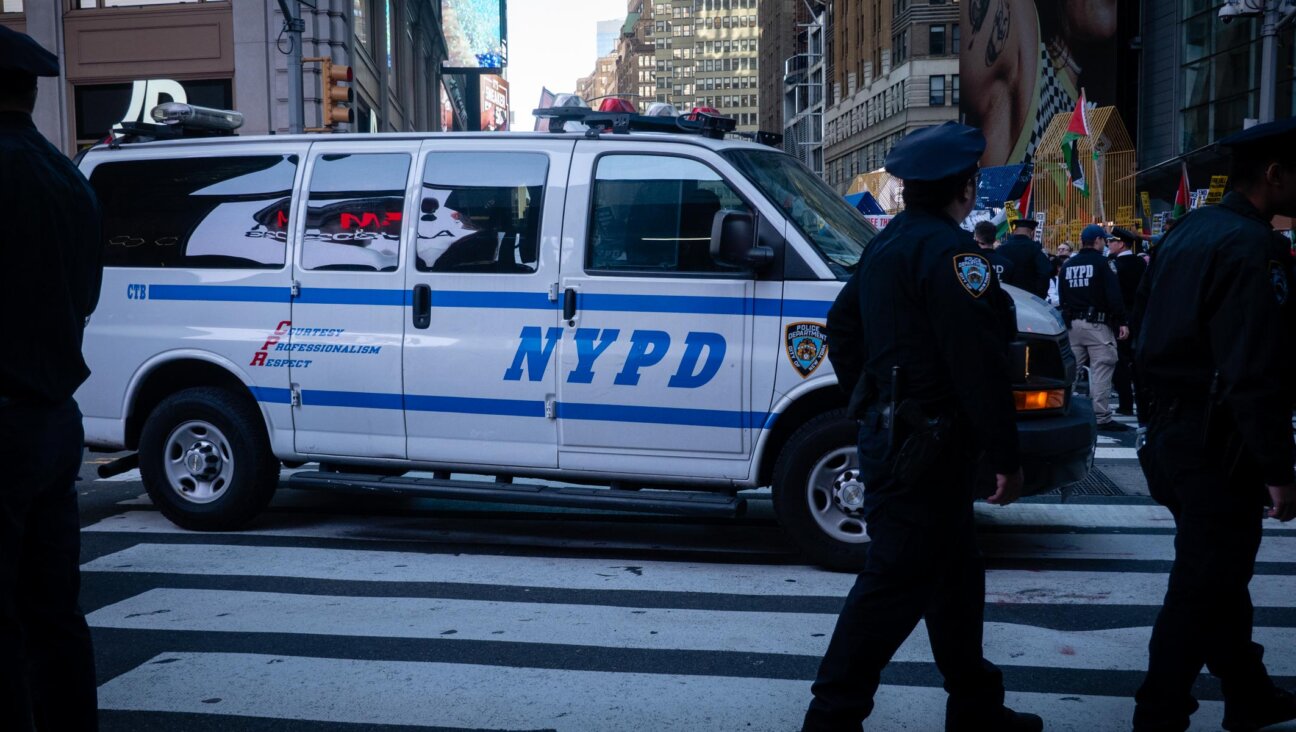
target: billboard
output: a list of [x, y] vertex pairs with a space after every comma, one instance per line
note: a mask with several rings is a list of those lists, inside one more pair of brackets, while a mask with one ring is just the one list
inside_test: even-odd
[[506, 0], [450, 0], [442, 2], [443, 18], [443, 29], [446, 39], [448, 57], [443, 64], [444, 68], [458, 70], [503, 69], [507, 64]]
[[980, 164], [985, 167], [1019, 163], [1034, 155], [1037, 143], [1055, 114], [1072, 111], [1083, 87], [1088, 101], [1107, 107], [1117, 102], [1117, 0], [963, 0], [960, 5], [962, 39], [960, 49], [960, 110], [966, 123], [980, 128], [987, 137], [987, 148]]
[[498, 75], [484, 75], [480, 77], [481, 110], [480, 129], [484, 131], [509, 131], [509, 91], [508, 82]]

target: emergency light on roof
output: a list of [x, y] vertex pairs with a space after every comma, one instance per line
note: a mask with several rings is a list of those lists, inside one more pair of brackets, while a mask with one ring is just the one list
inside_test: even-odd
[[237, 111], [222, 110], [181, 103], [171, 102], [156, 106], [151, 111], [150, 115], [157, 123], [194, 129], [218, 132], [231, 132], [241, 127], [245, 121], [243, 115]]
[[610, 97], [605, 99], [600, 103], [599, 112], [609, 112], [631, 114], [637, 114], [638, 111], [633, 103], [624, 99]]
[[661, 102], [655, 102], [648, 107], [645, 113], [646, 116], [657, 117], [669, 117], [673, 118], [679, 116], [677, 109], [672, 104]]
[[[577, 131], [576, 125], [583, 125], [587, 134], [596, 136], [602, 132], [610, 131], [615, 134], [626, 134], [632, 131], [696, 134], [713, 139], [722, 139], [736, 129], [736, 119], [720, 116], [713, 110], [698, 108], [688, 115], [666, 115], [664, 110], [655, 105], [656, 115], [642, 115], [627, 111], [591, 110], [581, 102], [579, 107], [568, 99], [580, 99], [574, 95], [558, 95], [554, 106], [534, 110], [533, 114], [538, 118], [551, 120], [549, 128], [552, 132], [564, 132]], [[627, 102], [626, 107], [634, 106]]]

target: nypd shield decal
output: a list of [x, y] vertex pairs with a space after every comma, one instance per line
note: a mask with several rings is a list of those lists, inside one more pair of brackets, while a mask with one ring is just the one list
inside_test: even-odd
[[955, 256], [953, 261], [956, 274], [961, 285], [974, 297], [978, 298], [988, 290], [990, 283], [990, 266], [987, 259], [980, 255], [968, 253]]
[[816, 370], [826, 357], [828, 346], [823, 324], [810, 322], [789, 323], [785, 330], [785, 344], [788, 357], [793, 366], [802, 377], [806, 378]]

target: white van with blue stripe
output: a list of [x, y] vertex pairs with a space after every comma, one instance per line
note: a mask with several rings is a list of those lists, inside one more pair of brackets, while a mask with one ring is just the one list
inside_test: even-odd
[[[828, 308], [874, 230], [815, 175], [777, 149], [716, 134], [615, 133], [593, 126], [593, 132], [502, 134], [409, 134], [194, 138], [95, 147], [79, 163], [104, 205], [105, 269], [101, 303], [86, 333], [85, 352], [93, 374], [78, 393], [88, 442], [94, 449], [134, 451], [151, 500], [176, 524], [200, 531], [241, 527], [264, 508], [279, 483], [280, 465], [321, 464], [286, 480], [289, 486], [399, 492], [466, 499], [692, 514], [739, 515], [743, 489], [771, 485], [780, 520], [811, 559], [832, 566], [858, 565], [867, 541], [856, 474], [855, 431], [825, 352], [824, 324]], [[1021, 430], [1029, 487], [1037, 491], [1081, 480], [1093, 459], [1093, 416], [1084, 400], [1070, 400], [1075, 370], [1063, 326], [1043, 301], [1014, 290], [1019, 328]]]

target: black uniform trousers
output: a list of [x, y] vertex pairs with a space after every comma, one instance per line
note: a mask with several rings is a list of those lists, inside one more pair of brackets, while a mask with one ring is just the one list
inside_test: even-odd
[[1114, 370], [1112, 380], [1113, 388], [1118, 398], [1118, 409], [1123, 412], [1133, 411], [1135, 407], [1135, 396], [1138, 385], [1134, 362], [1133, 337], [1123, 341], [1117, 340], [1118, 361]]
[[[814, 696], [804, 720], [804, 730], [860, 730], [862, 720], [870, 714], [883, 669], [920, 620], [925, 620], [933, 654], [949, 695], [946, 716], [948, 730], [972, 729], [984, 715], [996, 713], [1003, 706], [1004, 690], [1001, 672], [982, 657], [985, 568], [975, 541], [971, 456], [950, 456], [941, 460], [921, 484], [882, 498], [865, 515], [871, 541], [866, 565], [846, 599], [812, 690]], [[870, 466], [876, 467], [886, 436], [866, 426], [861, 431], [861, 471], [870, 491], [887, 480], [870, 482]], [[967, 444], [966, 436], [955, 436], [951, 443]]]
[[0, 484], [0, 659], [0, 729], [22, 732], [32, 729], [77, 732], [96, 729], [96, 683], [91, 639], [86, 621], [78, 606], [80, 545], [76, 479], [81, 463], [83, 432], [79, 408], [72, 399], [58, 406], [0, 404], [0, 462], [8, 474]]
[[1272, 695], [1274, 687], [1262, 662], [1263, 647], [1252, 641], [1253, 608], [1248, 588], [1261, 539], [1265, 490], [1259, 473], [1241, 451], [1241, 443], [1222, 416], [1213, 421], [1217, 426], [1208, 435], [1206, 405], [1173, 402], [1165, 406], [1157, 404], [1148, 429], [1148, 440], [1140, 454], [1153, 498], [1170, 509], [1176, 522], [1175, 558], [1164, 603], [1151, 635], [1148, 674], [1136, 695], [1135, 730], [1186, 730], [1197, 704], [1190, 691], [1203, 665], [1221, 681], [1227, 716], [1232, 709], [1235, 714]]

